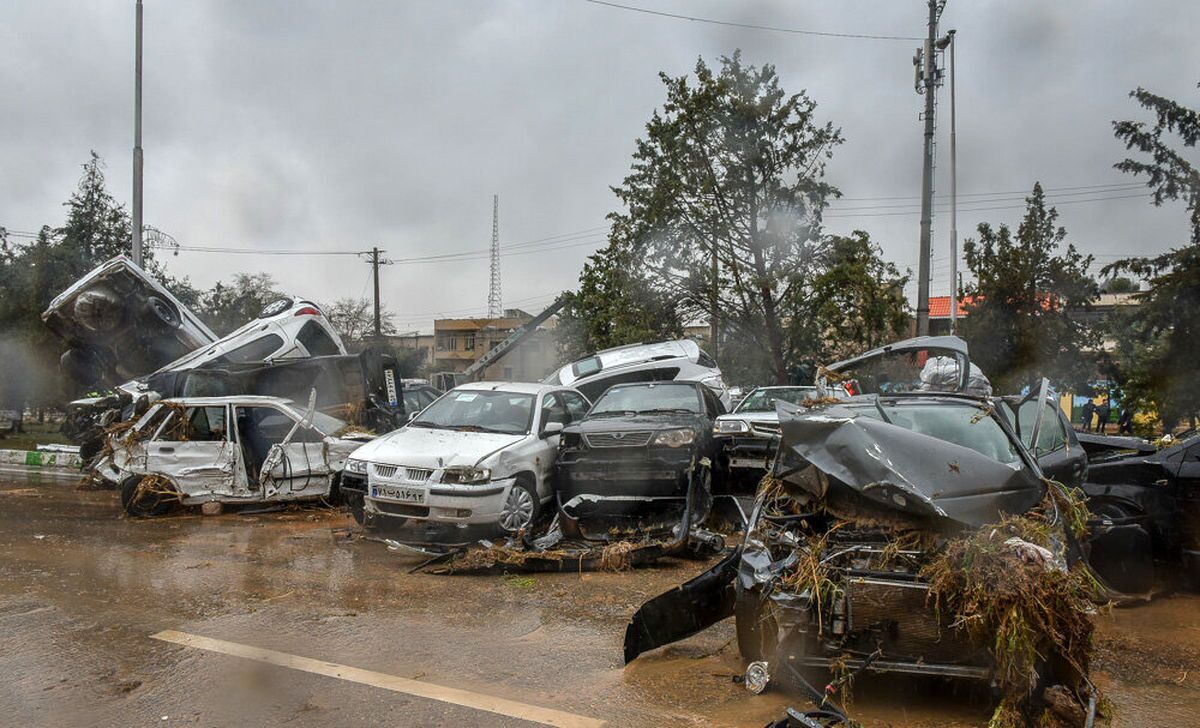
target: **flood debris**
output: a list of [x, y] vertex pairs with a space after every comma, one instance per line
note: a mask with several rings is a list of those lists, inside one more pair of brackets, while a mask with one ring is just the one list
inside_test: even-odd
[[1084, 559], [1080, 539], [1087, 531], [1082, 495], [1044, 478], [1036, 458], [997, 407], [971, 368], [963, 341], [941, 337], [885, 347], [875, 354], [901, 361], [851, 360], [872, 370], [849, 377], [843, 365], [830, 368], [850, 390], [862, 393], [837, 403], [806, 407], [777, 403], [782, 441], [770, 475], [762, 480], [741, 547], [706, 573], [646, 603], [632, 616], [625, 638], [625, 661], [734, 615], [740, 654], [769, 676], [769, 682], [809, 697], [822, 709], [844, 710], [830, 702], [831, 694], [847, 695], [858, 672], [870, 671], [939, 676], [993, 684], [1000, 698], [990, 723], [993, 728], [1037, 724], [1065, 725], [1063, 714], [1094, 717], [1098, 695], [1090, 681], [1091, 615], [1099, 587]]

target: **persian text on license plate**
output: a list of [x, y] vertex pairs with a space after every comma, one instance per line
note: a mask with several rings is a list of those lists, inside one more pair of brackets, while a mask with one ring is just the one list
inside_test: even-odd
[[397, 486], [373, 485], [371, 488], [371, 496], [374, 498], [409, 503], [425, 503], [425, 491], [422, 489]]

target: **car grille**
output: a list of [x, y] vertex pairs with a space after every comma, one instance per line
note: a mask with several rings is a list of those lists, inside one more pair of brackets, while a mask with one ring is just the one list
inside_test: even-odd
[[653, 431], [633, 431], [627, 432], [593, 433], [584, 435], [584, 439], [587, 445], [594, 448], [619, 447], [641, 447], [647, 445], [653, 435]]
[[372, 466], [374, 474], [379, 477], [389, 479], [399, 475], [406, 480], [418, 482], [425, 482], [431, 478], [433, 471], [430, 469], [402, 467], [391, 465], [376, 464]]
[[409, 505], [384, 501], [372, 501], [375, 509], [385, 514], [395, 516], [423, 518], [428, 518], [430, 510], [428, 506]]
[[781, 432], [781, 428], [778, 423], [760, 422], [752, 423], [752, 429], [762, 434], [771, 435], [777, 435]]

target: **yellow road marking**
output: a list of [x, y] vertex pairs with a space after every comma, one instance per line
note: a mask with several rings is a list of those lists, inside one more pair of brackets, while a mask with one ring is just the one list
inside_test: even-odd
[[373, 671], [212, 638], [171, 630], [165, 630], [150, 636], [154, 639], [362, 684], [547, 725], [565, 728], [599, 728], [606, 724], [602, 721], [553, 709]]

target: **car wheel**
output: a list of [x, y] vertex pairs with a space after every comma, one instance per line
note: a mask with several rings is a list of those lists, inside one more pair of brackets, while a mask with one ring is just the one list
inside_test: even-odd
[[527, 529], [537, 518], [540, 507], [540, 502], [533, 490], [524, 480], [517, 480], [510, 489], [501, 510], [499, 521], [500, 526], [509, 533], [515, 533], [523, 529]]
[[122, 506], [128, 514], [139, 517], [149, 517], [163, 515], [179, 503], [179, 494], [171, 483], [161, 476], [152, 475], [134, 475], [127, 478], [121, 483], [120, 493]]
[[155, 296], [152, 296], [147, 299], [146, 306], [146, 310], [149, 320], [153, 321], [157, 321], [169, 327], [177, 327], [180, 323], [180, 319], [179, 315], [173, 306], [167, 302]]

